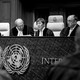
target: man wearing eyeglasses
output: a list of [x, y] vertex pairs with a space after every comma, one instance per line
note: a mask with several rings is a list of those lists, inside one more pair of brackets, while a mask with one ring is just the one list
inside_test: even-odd
[[74, 15], [69, 15], [67, 19], [67, 23], [68, 27], [65, 28], [61, 31], [60, 36], [62, 37], [66, 37], [64, 36], [69, 37], [74, 37], [77, 29], [79, 26], [77, 23], [77, 17]]

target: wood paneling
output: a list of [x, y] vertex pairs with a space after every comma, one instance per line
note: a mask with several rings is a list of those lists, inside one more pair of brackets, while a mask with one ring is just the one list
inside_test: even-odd
[[9, 22], [10, 24], [11, 11], [10, 12], [11, 6], [10, 5], [10, 1], [5, 1], [7, 2], [3, 1], [0, 1], [0, 22]]

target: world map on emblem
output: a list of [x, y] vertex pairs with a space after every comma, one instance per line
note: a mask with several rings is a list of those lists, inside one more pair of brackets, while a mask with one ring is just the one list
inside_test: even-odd
[[26, 70], [28, 67], [30, 60], [29, 62], [30, 58], [28, 49], [24, 46], [22, 48], [22, 46], [18, 44], [14, 44], [11, 46], [7, 46], [4, 51], [3, 54], [3, 60], [4, 66], [9, 73], [14, 73], [12, 74], [17, 73], [19, 76], [19, 74], [23, 74]]

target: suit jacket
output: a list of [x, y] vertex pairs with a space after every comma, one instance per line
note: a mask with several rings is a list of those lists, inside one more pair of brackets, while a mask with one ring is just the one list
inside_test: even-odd
[[[29, 35], [29, 33], [32, 37], [34, 34], [33, 29], [32, 28], [27, 26], [28, 25], [24, 25], [23, 31], [23, 35]], [[14, 28], [12, 28], [10, 32], [10, 36], [17, 36], [18, 34], [18, 32], [15, 26]]]
[[[46, 27], [43, 31], [43, 36], [54, 36], [53, 32], [47, 28]], [[36, 36], [39, 36], [39, 29], [36, 33]]]
[[[60, 34], [61, 37], [67, 37], [69, 33], [70, 27], [67, 27], [63, 29]], [[72, 32], [71, 31], [70, 37], [74, 37], [77, 29], [79, 27], [78, 23]]]

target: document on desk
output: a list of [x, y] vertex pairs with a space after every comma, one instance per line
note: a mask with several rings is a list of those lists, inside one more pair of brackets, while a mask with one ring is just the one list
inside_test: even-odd
[[30, 34], [28, 35], [22, 35], [25, 36], [32, 36]]

